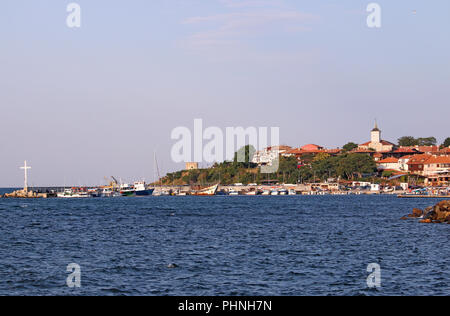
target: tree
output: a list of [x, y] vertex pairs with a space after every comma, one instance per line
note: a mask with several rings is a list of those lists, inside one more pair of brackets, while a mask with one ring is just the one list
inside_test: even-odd
[[443, 148], [450, 147], [450, 137], [446, 138], [442, 145]]
[[321, 152], [319, 153], [315, 156], [313, 160], [314, 162], [321, 161], [328, 159], [330, 156], [329, 154], [324, 152]]
[[359, 147], [358, 144], [357, 144], [353, 142], [350, 142], [343, 146], [344, 153], [345, 152], [349, 152]]
[[435, 137], [425, 137], [417, 138], [417, 139], [411, 136], [406, 136], [399, 138], [398, 141], [399, 146], [434, 146], [438, 143]]
[[434, 137], [428, 137], [424, 138], [418, 138], [417, 141], [419, 146], [436, 146], [437, 142], [436, 138]]
[[234, 158], [233, 160], [235, 165], [242, 167], [254, 168], [256, 166], [252, 162], [253, 157], [256, 151], [254, 147], [251, 145], [246, 145], [240, 149], [234, 154]]
[[354, 179], [354, 175], [357, 174], [361, 178], [363, 174], [372, 173], [376, 170], [376, 164], [373, 159], [373, 158], [368, 155], [364, 154], [345, 154], [347, 155], [340, 156], [338, 161], [336, 165], [336, 171], [338, 176], [342, 176], [348, 179]]
[[419, 145], [418, 141], [413, 137], [411, 136], [404, 136], [398, 139], [398, 145], [400, 146], [404, 146], [406, 147]]
[[279, 167], [278, 171], [281, 172], [293, 172], [297, 170], [298, 162], [296, 158], [294, 157], [285, 157], [281, 156], [280, 159], [279, 163]]

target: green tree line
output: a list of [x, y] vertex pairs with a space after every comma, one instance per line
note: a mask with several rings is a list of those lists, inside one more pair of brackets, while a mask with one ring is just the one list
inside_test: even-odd
[[219, 183], [226, 185], [228, 184], [241, 183], [245, 184], [254, 183], [261, 184], [268, 180], [276, 180], [282, 183], [290, 183], [323, 181], [329, 178], [339, 178], [349, 180], [353, 180], [362, 178], [366, 175], [370, 175], [376, 172], [376, 165], [372, 157], [366, 154], [351, 153], [347, 153], [337, 156], [331, 156], [327, 154], [320, 154], [316, 156], [310, 155], [305, 155], [302, 160], [304, 163], [301, 167], [295, 157], [279, 157], [279, 167], [277, 172], [272, 174], [262, 174], [257, 166], [250, 162], [251, 158], [252, 149], [247, 146], [241, 150], [245, 150], [245, 161], [238, 162], [236, 153], [233, 161], [228, 161], [214, 164], [211, 168], [205, 169], [180, 171], [169, 174], [162, 179], [163, 184], [170, 185], [204, 184]]

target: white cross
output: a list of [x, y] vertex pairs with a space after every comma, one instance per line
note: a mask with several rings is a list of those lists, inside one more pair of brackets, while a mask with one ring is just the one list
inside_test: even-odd
[[32, 168], [29, 166], [27, 166], [27, 161], [25, 161], [23, 167], [21, 167], [19, 168], [24, 170], [25, 177], [24, 175], [24, 191], [28, 191], [28, 170]]

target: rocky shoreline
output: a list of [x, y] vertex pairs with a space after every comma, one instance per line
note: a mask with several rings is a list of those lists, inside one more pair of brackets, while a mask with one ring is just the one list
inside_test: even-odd
[[29, 199], [44, 198], [48, 198], [48, 194], [46, 193], [39, 193], [31, 191], [25, 190], [19, 190], [8, 194], [0, 195], [0, 198], [25, 198]]
[[434, 206], [431, 206], [423, 210], [417, 208], [413, 209], [412, 213], [408, 215], [401, 218], [402, 220], [413, 219], [415, 218], [420, 219], [420, 223], [445, 223], [450, 224], [450, 200], [446, 200], [440, 202]]

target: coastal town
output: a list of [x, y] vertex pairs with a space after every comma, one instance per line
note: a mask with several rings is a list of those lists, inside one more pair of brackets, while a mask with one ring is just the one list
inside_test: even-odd
[[425, 186], [448, 186], [450, 182], [450, 145], [444, 146], [440, 146], [433, 144], [428, 145], [400, 146], [381, 138], [381, 131], [378, 127], [377, 123], [371, 132], [371, 138], [368, 142], [358, 145], [352, 144], [354, 148], [349, 150], [345, 148], [327, 149], [321, 146], [313, 144], [309, 144], [298, 148], [292, 148], [288, 146], [280, 146], [277, 148], [269, 148], [256, 154], [253, 161], [259, 165], [270, 164], [277, 157], [276, 152], [285, 157], [295, 157], [299, 163], [299, 167], [304, 166], [304, 157], [311, 156], [315, 157], [320, 156], [337, 156], [344, 153], [365, 154], [371, 157], [376, 164], [378, 171], [398, 178], [410, 175], [417, 176]]
[[[28, 172], [31, 167], [24, 163], [24, 188], [1, 196], [5, 198], [75, 198], [149, 196], [208, 196], [219, 195], [240, 196], [245, 195], [250, 196], [261, 195], [265, 196], [296, 195], [395, 194], [401, 197], [450, 197], [450, 148], [449, 139], [442, 145], [437, 145], [435, 140], [426, 139], [425, 143], [408, 146], [393, 143], [382, 139], [379, 127], [377, 123], [370, 133], [370, 141], [362, 144], [349, 143], [342, 148], [329, 149], [311, 143], [296, 149], [286, 145], [266, 148], [260, 151], [251, 152], [250, 146], [246, 146], [246, 159], [245, 163], [225, 162], [200, 170], [197, 162], [187, 162], [184, 170], [166, 175], [154, 183], [148, 184], [143, 181], [137, 181], [132, 184], [122, 183], [113, 176], [107, 185], [98, 187], [42, 188], [28, 188]], [[279, 170], [273, 174], [262, 174], [261, 168], [274, 165], [279, 163]]]

